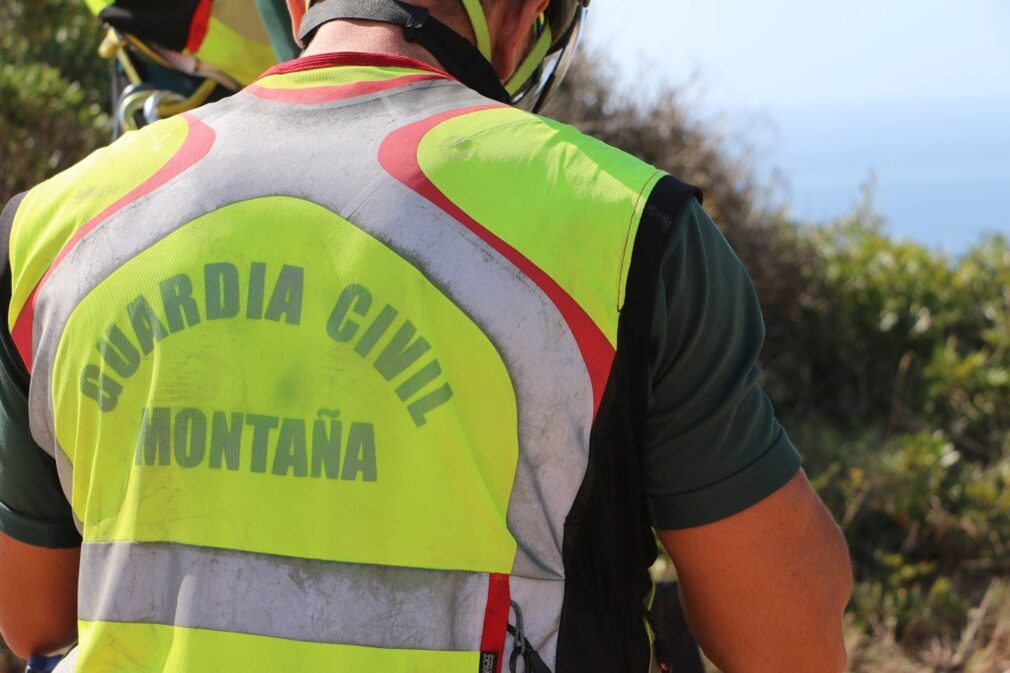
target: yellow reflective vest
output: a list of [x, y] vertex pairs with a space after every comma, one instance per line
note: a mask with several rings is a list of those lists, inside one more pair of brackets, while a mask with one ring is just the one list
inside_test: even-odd
[[34, 438], [53, 456], [82, 534], [77, 671], [280, 671], [497, 673], [515, 647], [521, 609], [523, 635], [552, 671], [646, 671], [651, 650], [641, 608], [651, 588], [646, 569], [655, 554], [630, 443], [644, 377], [637, 364], [649, 341], [622, 325], [622, 311], [651, 312], [652, 296], [626, 296], [639, 222], [659, 171], [568, 127], [482, 98], [446, 75], [407, 58], [335, 53], [282, 64], [232, 98], [134, 132], [31, 191], [18, 208], [11, 231], [11, 334], [31, 375], [30, 405]]

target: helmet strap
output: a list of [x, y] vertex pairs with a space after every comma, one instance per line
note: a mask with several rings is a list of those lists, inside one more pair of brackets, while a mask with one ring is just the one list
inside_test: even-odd
[[428, 9], [397, 0], [326, 0], [309, 8], [303, 17], [299, 31], [299, 39], [305, 44], [320, 26], [335, 20], [359, 20], [380, 22], [403, 27], [404, 38], [425, 48], [440, 62], [447, 72], [468, 87], [489, 98], [505, 103], [510, 102], [510, 95], [505, 89], [489, 61], [474, 44], [431, 16]]
[[539, 35], [534, 37], [534, 41], [526, 56], [520, 64], [511, 78], [506, 82], [505, 87], [510, 95], [515, 95], [534, 75], [545, 59], [552, 44], [552, 35], [549, 26], [545, 24]]
[[476, 40], [476, 44], [479, 51], [489, 62], [492, 61], [492, 48], [489, 29], [486, 16], [480, 0], [461, 0], [462, 3], [468, 15]]

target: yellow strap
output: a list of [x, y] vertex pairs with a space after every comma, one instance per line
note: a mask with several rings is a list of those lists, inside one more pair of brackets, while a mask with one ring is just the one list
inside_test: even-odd
[[492, 48], [488, 24], [483, 8], [479, 0], [461, 0], [467, 12], [476, 38], [478, 51], [490, 62], [492, 59]]
[[106, 59], [114, 59], [118, 60], [124, 72], [131, 84], [140, 84], [142, 81], [130, 58], [126, 51], [127, 38], [119, 33], [114, 29], [110, 27], [107, 32], [105, 37], [99, 46], [98, 51], [100, 57]]
[[104, 59], [110, 60], [116, 57], [116, 53], [123, 45], [123, 40], [114, 29], [109, 28], [105, 36], [99, 46], [98, 52], [100, 57]]
[[158, 111], [162, 118], [170, 117], [196, 108], [205, 103], [217, 86], [217, 82], [207, 78], [194, 92], [190, 97], [182, 101], [175, 103], [164, 103], [158, 107]]
[[528, 81], [546, 56], [552, 43], [552, 37], [549, 25], [545, 25], [543, 30], [526, 56], [513, 75], [504, 86], [510, 95], [516, 94]]
[[131, 84], [139, 84], [143, 81], [134, 66], [125, 49], [120, 47], [114, 54], [121, 65]]
[[170, 70], [177, 70], [179, 68], [171, 63], [162, 56], [139, 39], [130, 35], [125, 35], [124, 38], [130, 47], [138, 52], [148, 59], [160, 66]]
[[115, 59], [119, 62], [131, 84], [142, 84], [143, 80], [136, 69], [129, 54], [129, 49], [135, 50], [153, 62], [167, 69], [174, 70], [178, 69], [138, 39], [130, 35], [121, 34], [113, 28], [109, 28], [106, 35], [98, 49], [99, 56], [106, 59]]

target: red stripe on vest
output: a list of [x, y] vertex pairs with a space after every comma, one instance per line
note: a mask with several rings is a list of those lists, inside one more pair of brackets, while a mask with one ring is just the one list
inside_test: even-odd
[[418, 152], [420, 144], [427, 133], [443, 122], [470, 113], [507, 107], [499, 104], [493, 104], [449, 111], [399, 129], [388, 136], [379, 149], [379, 162], [391, 176], [437, 206], [472, 231], [515, 266], [544, 292], [561, 313], [577, 343], [591, 379], [594, 401], [594, 418], [598, 410], [616, 352], [605, 336], [584, 310], [556, 281], [517, 250], [476, 221], [454, 203], [429, 180], [419, 165]]
[[212, 12], [212, 0], [200, 0], [194, 13], [190, 26], [189, 37], [186, 46], [186, 50], [195, 55], [201, 47], [208, 33]]
[[430, 74], [418, 74], [399, 77], [391, 80], [358, 82], [341, 85], [315, 87], [296, 89], [278, 89], [252, 85], [246, 88], [246, 92], [260, 99], [292, 103], [311, 104], [327, 103], [390, 90], [420, 82], [444, 79], [440, 75]]
[[33, 290], [18, 316], [11, 332], [12, 339], [29, 373], [33, 367], [33, 339], [35, 306], [38, 294], [54, 271], [71, 251], [84, 237], [117, 212], [164, 185], [204, 158], [214, 143], [215, 131], [195, 117], [185, 114], [181, 117], [186, 120], [189, 130], [187, 137], [175, 155], [157, 172], [137, 187], [101, 212], [76, 231], [70, 239], [62, 248]]
[[299, 57], [295, 59], [278, 64], [265, 71], [258, 79], [274, 75], [286, 74], [324, 68], [343, 66], [391, 67], [409, 68], [427, 71], [452, 79], [450, 74], [422, 61], [408, 57], [392, 54], [365, 52], [349, 52], [332, 52]]
[[509, 581], [509, 575], [501, 574], [489, 574], [489, 580], [488, 597], [481, 642], [481, 653], [497, 653], [497, 670], [493, 673], [500, 673], [503, 661], [509, 612], [511, 603]]

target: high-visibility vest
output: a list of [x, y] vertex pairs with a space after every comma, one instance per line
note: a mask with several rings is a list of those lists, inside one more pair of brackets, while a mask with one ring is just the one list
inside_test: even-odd
[[643, 671], [649, 666], [650, 642], [643, 616], [655, 546], [643, 504], [634, 442], [646, 403], [649, 335], [624, 324], [621, 311], [650, 316], [653, 295], [628, 288], [654, 286], [659, 244], [643, 246], [638, 226], [659, 171], [567, 126], [489, 101], [415, 60], [340, 53], [285, 63], [234, 97], [132, 133], [28, 193], [17, 210], [10, 235], [11, 335], [31, 375], [32, 435], [53, 457], [82, 533], [77, 671], [347, 671], [496, 673], [512, 652], [519, 607], [527, 639], [553, 671]]
[[183, 0], [167, 3], [114, 0], [84, 0], [92, 12], [121, 32], [130, 34], [158, 50], [176, 66], [190, 74], [223, 77], [242, 86], [247, 84], [277, 62], [268, 33], [254, 0]]

